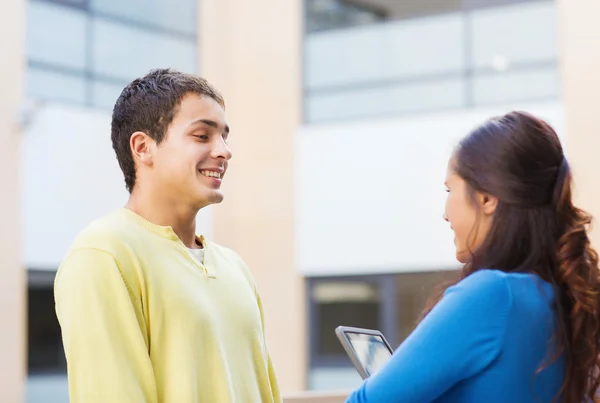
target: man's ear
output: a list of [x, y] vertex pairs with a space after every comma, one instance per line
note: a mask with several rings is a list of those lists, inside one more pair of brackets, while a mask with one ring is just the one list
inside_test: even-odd
[[480, 205], [482, 211], [485, 215], [490, 216], [494, 214], [497, 208], [498, 202], [498, 198], [489, 194], [485, 193], [479, 193], [478, 196], [478, 201]]
[[145, 132], [137, 131], [132, 134], [130, 138], [130, 146], [134, 160], [139, 162], [140, 164], [151, 165], [153, 161], [153, 153], [155, 141], [149, 136]]

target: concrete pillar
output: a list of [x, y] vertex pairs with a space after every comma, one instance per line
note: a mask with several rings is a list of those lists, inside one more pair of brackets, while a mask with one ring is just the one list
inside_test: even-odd
[[596, 229], [592, 231], [592, 242], [596, 250], [600, 249], [600, 179], [600, 98], [600, 26], [597, 21], [600, 10], [600, 2], [596, 0], [557, 0], [559, 22], [560, 60], [563, 98], [565, 107], [566, 137], [568, 156], [575, 174], [576, 202], [594, 216]]
[[20, 403], [24, 401], [24, 391], [26, 371], [25, 348], [26, 344], [25, 319], [26, 273], [22, 265], [20, 251], [19, 192], [19, 178], [18, 174], [20, 162], [19, 154], [20, 130], [17, 120], [18, 109], [22, 99], [25, 56], [25, 0], [13, 0], [0, 3], [0, 77], [2, 77], [2, 90], [0, 94], [0, 276], [0, 403]]
[[223, 93], [226, 104], [226, 115], [232, 130], [230, 138], [233, 156], [224, 184], [225, 201], [213, 209], [213, 228], [215, 241], [236, 250], [248, 264], [255, 276], [262, 297], [266, 320], [267, 337], [282, 391], [286, 393], [305, 389], [307, 351], [303, 280], [296, 271], [294, 257], [294, 136], [300, 124], [302, 99], [302, 0], [200, 0], [199, 35], [201, 73]]

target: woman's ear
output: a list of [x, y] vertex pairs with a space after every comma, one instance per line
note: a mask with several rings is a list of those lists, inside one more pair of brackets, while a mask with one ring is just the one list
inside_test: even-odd
[[478, 194], [478, 200], [480, 204], [481, 210], [485, 215], [490, 216], [494, 214], [496, 210], [498, 202], [498, 198], [489, 194], [483, 193]]

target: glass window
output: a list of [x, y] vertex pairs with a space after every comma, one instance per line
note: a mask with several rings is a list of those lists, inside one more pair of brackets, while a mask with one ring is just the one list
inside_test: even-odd
[[390, 93], [384, 88], [367, 88], [350, 91], [335, 91], [311, 94], [307, 95], [305, 106], [305, 120], [312, 123], [352, 118], [358, 118], [381, 115], [386, 113], [390, 105]]
[[396, 322], [399, 345], [413, 331], [421, 317], [424, 310], [429, 300], [435, 295], [444, 289], [444, 285], [459, 278], [459, 271], [433, 271], [431, 272], [424, 272], [404, 273], [396, 275], [397, 292], [396, 296], [397, 300], [397, 318]]
[[429, 111], [459, 107], [464, 105], [465, 101], [465, 82], [462, 76], [454, 78], [417, 82], [404, 85], [400, 85], [390, 88], [391, 100], [391, 109], [393, 113], [412, 113], [420, 111]]
[[[540, 1], [538, 0], [462, 0], [462, 5], [463, 9], [468, 10], [468, 9], [487, 8], [494, 6], [498, 6], [516, 3], [522, 3], [534, 1]], [[549, 1], [555, 1], [551, 0]]]
[[306, 28], [308, 32], [312, 32], [368, 24], [384, 20], [386, 16], [383, 10], [374, 9], [364, 5], [360, 6], [340, 0], [306, 0]]
[[384, 49], [383, 44], [385, 30], [370, 28], [345, 31], [336, 31], [314, 34], [305, 39], [305, 85], [308, 89], [336, 86], [343, 86], [358, 82], [368, 82], [380, 80], [386, 73]]
[[437, 110], [448, 108], [462, 107], [466, 101], [465, 80], [461, 77], [439, 80], [421, 80], [411, 83], [390, 84], [355, 90], [337, 91], [309, 94], [306, 99], [305, 112], [305, 120], [309, 122], [319, 122], [332, 120], [375, 116]]
[[51, 70], [36, 68], [30, 66], [28, 70], [26, 88], [28, 95], [37, 98], [65, 102], [77, 103], [82, 104], [86, 102], [86, 82], [83, 75], [75, 75], [68, 72], [56, 72]]
[[394, 349], [413, 331], [428, 301], [435, 293], [443, 290], [443, 285], [459, 278], [459, 271], [428, 271], [372, 276], [362, 276], [319, 278], [309, 279], [309, 307], [310, 347], [311, 359], [308, 373], [309, 389], [316, 390], [347, 390], [360, 386], [361, 380], [335, 334], [335, 327], [342, 325], [360, 327], [380, 330]]
[[344, 357], [345, 352], [335, 333], [335, 328], [341, 325], [374, 329], [380, 329], [380, 297], [377, 285], [358, 281], [347, 281], [343, 282], [323, 282], [315, 284], [312, 290], [312, 297], [316, 307], [316, 325], [318, 329], [316, 343], [316, 353], [320, 355], [338, 355]]
[[196, 33], [197, 9], [197, 0], [129, 0], [125, 1], [117, 0], [90, 0], [90, 6], [93, 11], [134, 21], [158, 27], [172, 30], [193, 35]]
[[472, 46], [471, 60], [475, 69], [509, 69], [514, 66], [530, 63], [554, 61], [557, 59], [557, 27], [556, 4], [552, 2], [542, 2], [538, 1], [527, 3], [476, 10], [469, 13], [470, 35]]
[[395, 22], [366, 28], [312, 34], [306, 39], [305, 58], [305, 83], [306, 89], [305, 120], [311, 122], [364, 117], [457, 107], [465, 105], [465, 27], [462, 13], [452, 13], [447, 15]]
[[304, 50], [304, 86], [305, 90], [304, 119], [308, 122], [318, 122], [440, 110], [482, 104], [553, 98], [558, 95], [557, 42], [557, 28], [556, 5], [554, 1], [512, 0], [454, 0], [442, 2], [400, 2], [389, 0], [373, 0], [358, 2], [307, 0], [309, 25], [314, 10], [342, 15], [343, 4], [368, 4], [368, 9], [381, 17], [376, 23], [365, 26], [334, 30], [320, 29], [306, 35]]
[[112, 110], [116, 102], [122, 91], [128, 83], [124, 82], [121, 84], [108, 83], [100, 81], [94, 81], [92, 89], [93, 96], [93, 100], [92, 104], [97, 107], [108, 110]]
[[423, 1], [408, 1], [386, 0], [374, 0], [373, 2], [388, 10], [390, 18], [399, 19], [418, 17], [429, 15], [460, 11], [461, 7], [461, 0]]
[[389, 79], [459, 72], [465, 68], [464, 45], [464, 21], [459, 13], [444, 16], [405, 21], [359, 29], [327, 32], [310, 35], [306, 40], [305, 57], [305, 86], [311, 89], [336, 86], [341, 87], [356, 83], [376, 83]]
[[306, 24], [308, 32], [312, 32], [337, 29], [377, 23], [387, 20], [396, 20], [457, 11], [461, 10], [461, 0], [427, 1], [370, 0], [366, 1], [355, 0], [306, 0]]
[[88, 4], [88, 0], [41, 0], [44, 1], [48, 1], [60, 4], [62, 4], [74, 6], [82, 8], [86, 8], [87, 4]]
[[28, 373], [66, 373], [66, 360], [63, 347], [60, 327], [55, 313], [53, 287], [54, 271], [29, 271], [28, 302]]
[[29, 375], [27, 379], [26, 403], [69, 403], [69, 395], [67, 373], [63, 374], [49, 374]]
[[505, 103], [517, 101], [535, 100], [539, 100], [555, 98], [559, 95], [560, 77], [556, 66], [551, 66], [546, 68], [503, 72], [480, 75], [473, 78], [473, 99], [476, 104], [484, 104]]
[[95, 18], [93, 22], [94, 40], [93, 45], [93, 58], [94, 62], [93, 73], [126, 81], [145, 74], [152, 68], [170, 67], [188, 73], [196, 73], [196, 42], [192, 40], [187, 40], [148, 30], [144, 30], [129, 26], [121, 23]]
[[134, 78], [141, 76], [155, 68], [168, 67], [188, 73], [197, 73], [197, 40], [196, 36], [197, 0], [177, 0], [176, 4], [166, 0], [135, 0], [124, 2], [113, 0], [49, 0], [39, 1], [29, 0], [27, 16], [27, 52], [29, 69], [27, 79], [28, 95], [41, 99], [76, 103], [108, 109], [112, 108], [123, 87]]
[[388, 57], [386, 61], [388, 66], [387, 76], [422, 76], [430, 74], [443, 74], [449, 72], [459, 72], [465, 68], [464, 45], [465, 26], [462, 14], [458, 13], [452, 13], [444, 15], [403, 21], [388, 25], [386, 38], [381, 42], [385, 45], [383, 50]]
[[58, 5], [41, 2], [30, 2], [28, 3], [27, 18], [27, 54], [29, 59], [43, 63], [83, 70], [86, 62], [85, 48], [86, 26], [86, 14], [82, 11]]

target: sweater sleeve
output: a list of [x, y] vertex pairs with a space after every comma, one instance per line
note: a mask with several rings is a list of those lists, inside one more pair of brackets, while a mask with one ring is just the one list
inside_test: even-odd
[[478, 373], [484, 369], [498, 357], [502, 348], [508, 316], [511, 308], [512, 300], [509, 287], [502, 273], [489, 270], [480, 270], [447, 290], [442, 299], [395, 352], [390, 361], [377, 373], [363, 382], [362, 386], [353, 392], [346, 403], [368, 403], [429, 402], [434, 400], [457, 383]]
[[60, 324], [67, 361], [70, 403], [99, 403], [124, 401], [134, 403], [157, 403], [157, 395], [153, 372], [148, 351], [145, 323], [140, 300], [134, 297], [131, 289], [125, 281], [115, 259], [108, 253], [94, 249], [80, 249], [70, 253], [57, 272], [54, 288], [56, 313]]
[[282, 402], [282, 398], [280, 394], [278, 382], [275, 370], [266, 340], [266, 334], [264, 320], [264, 316], [261, 298], [255, 288], [256, 296], [261, 319], [261, 325], [263, 341], [263, 347], [266, 354], [267, 368], [268, 377], [272, 395], [273, 402], [278, 403]]

